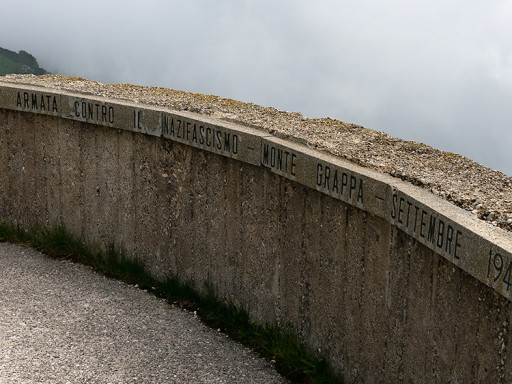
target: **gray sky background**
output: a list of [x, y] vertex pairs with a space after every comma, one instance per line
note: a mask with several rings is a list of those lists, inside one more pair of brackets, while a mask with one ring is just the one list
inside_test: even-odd
[[388, 133], [393, 136], [422, 142], [444, 150], [462, 154], [512, 176], [512, 1], [498, 0], [479, 1], [401, 0], [315, 0], [191, 0], [99, 1], [52, 0], [38, 1], [2, 0], [0, 19], [0, 46], [15, 51], [22, 49], [32, 53], [44, 68], [54, 73], [81, 76], [97, 81], [159, 86], [232, 98], [290, 111], [298, 111], [309, 117], [331, 117]]

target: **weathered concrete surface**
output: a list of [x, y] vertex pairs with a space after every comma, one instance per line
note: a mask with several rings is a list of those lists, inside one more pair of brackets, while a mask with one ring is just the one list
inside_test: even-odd
[[[372, 174], [363, 170], [355, 172], [332, 164], [322, 154], [315, 157], [308, 151], [285, 145], [282, 140], [264, 136], [262, 143], [296, 152], [296, 168], [293, 172], [291, 154], [287, 168], [261, 160], [263, 167], [235, 158], [236, 153], [204, 150], [162, 137], [38, 114], [0, 109], [0, 217], [27, 225], [35, 221], [50, 224], [61, 221], [72, 230], [99, 244], [115, 241], [130, 252], [143, 258], [157, 277], [172, 272], [200, 283], [210, 279], [221, 293], [249, 306], [256, 321], [291, 323], [310, 346], [322, 352], [349, 377], [365, 382], [444, 383], [481, 382], [506, 383], [512, 381], [508, 334], [511, 313], [510, 302], [496, 292], [506, 293], [508, 253], [500, 249], [510, 240], [491, 228], [487, 237], [495, 237], [490, 249], [479, 239], [464, 243], [464, 255], [484, 255], [475, 266], [471, 258], [457, 260], [456, 228], [471, 230], [479, 226], [445, 202], [441, 203], [401, 182], [371, 179]], [[346, 191], [333, 193], [333, 172], [327, 185], [325, 178], [325, 165], [346, 173]], [[371, 202], [359, 199], [357, 187], [362, 180], [378, 198]], [[495, 291], [456, 266], [458, 262], [491, 285], [502, 284]], [[434, 226], [432, 242], [427, 241], [428, 216], [446, 224]], [[413, 208], [426, 218], [412, 220]], [[318, 183], [318, 164], [322, 166], [323, 177]], [[258, 135], [250, 131], [246, 137]]]
[[[21, 88], [15, 85], [2, 83], [0, 87], [0, 108], [58, 117], [74, 121], [85, 122], [100, 126], [159, 137], [252, 165], [262, 166], [283, 177], [321, 192], [388, 221], [477, 279], [492, 287], [506, 297], [512, 300], [512, 234], [479, 219], [475, 216], [424, 190], [390, 176], [354, 164], [289, 140], [280, 139], [265, 131], [183, 111], [172, 111], [151, 106], [97, 96], [93, 98], [84, 95], [25, 85]], [[504, 179], [495, 193], [503, 198], [504, 191], [512, 180]], [[450, 182], [461, 183], [460, 178]], [[106, 149], [105, 155], [113, 154]], [[495, 182], [491, 187], [498, 188]], [[102, 199], [101, 204], [109, 203]], [[502, 203], [509, 204], [505, 198]]]

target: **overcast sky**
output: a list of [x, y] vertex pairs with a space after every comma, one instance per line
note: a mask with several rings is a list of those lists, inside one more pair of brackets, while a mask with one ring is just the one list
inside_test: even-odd
[[32, 53], [44, 68], [54, 73], [81, 76], [97, 81], [159, 86], [232, 98], [290, 111], [298, 111], [309, 117], [331, 117], [388, 133], [393, 136], [422, 142], [444, 150], [459, 153], [512, 176], [512, 1], [498, 0], [477, 1], [403, 0], [307, 0], [146, 0], [142, 1], [70, 0], [2, 0], [0, 19], [0, 47], [18, 51], [22, 49]]

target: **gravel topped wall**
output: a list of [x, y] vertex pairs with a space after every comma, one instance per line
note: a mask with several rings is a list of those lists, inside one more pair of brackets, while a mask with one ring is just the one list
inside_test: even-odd
[[142, 104], [164, 107], [179, 111], [189, 111], [258, 128], [279, 137], [297, 141], [316, 149], [328, 152], [357, 164], [386, 173], [426, 189], [468, 211], [480, 218], [507, 230], [512, 230], [512, 177], [484, 166], [470, 159], [454, 153], [444, 152], [421, 143], [399, 139], [378, 131], [328, 118], [318, 119], [308, 118], [299, 113], [282, 111], [271, 107], [266, 107], [211, 95], [197, 94], [163, 88], [137, 86], [128, 84], [105, 84], [80, 78], [47, 75], [43, 76], [25, 75], [8, 75], [0, 81], [22, 84], [29, 84], [92, 95], [131, 101]]
[[249, 307], [255, 320], [292, 325], [308, 345], [323, 354], [350, 378], [365, 382], [511, 382], [512, 361], [507, 334], [512, 317], [512, 235], [510, 230], [510, 178], [457, 155], [448, 154], [420, 144], [390, 138], [382, 133], [328, 119], [312, 120], [299, 115], [216, 97], [128, 85], [105, 85], [87, 80], [58, 77], [13, 76], [0, 80], [0, 218], [16, 222], [65, 223], [69, 229], [98, 244], [113, 242], [142, 258], [158, 278], [171, 272], [198, 282], [211, 281], [221, 294]]

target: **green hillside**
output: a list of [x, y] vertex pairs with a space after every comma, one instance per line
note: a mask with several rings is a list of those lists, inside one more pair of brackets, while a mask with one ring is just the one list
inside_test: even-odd
[[27, 52], [22, 50], [17, 53], [0, 47], [0, 76], [3, 76], [7, 74], [32, 74], [39, 75], [46, 74], [49, 73], [42, 68], [40, 68], [38, 63], [34, 56], [33, 56]]

